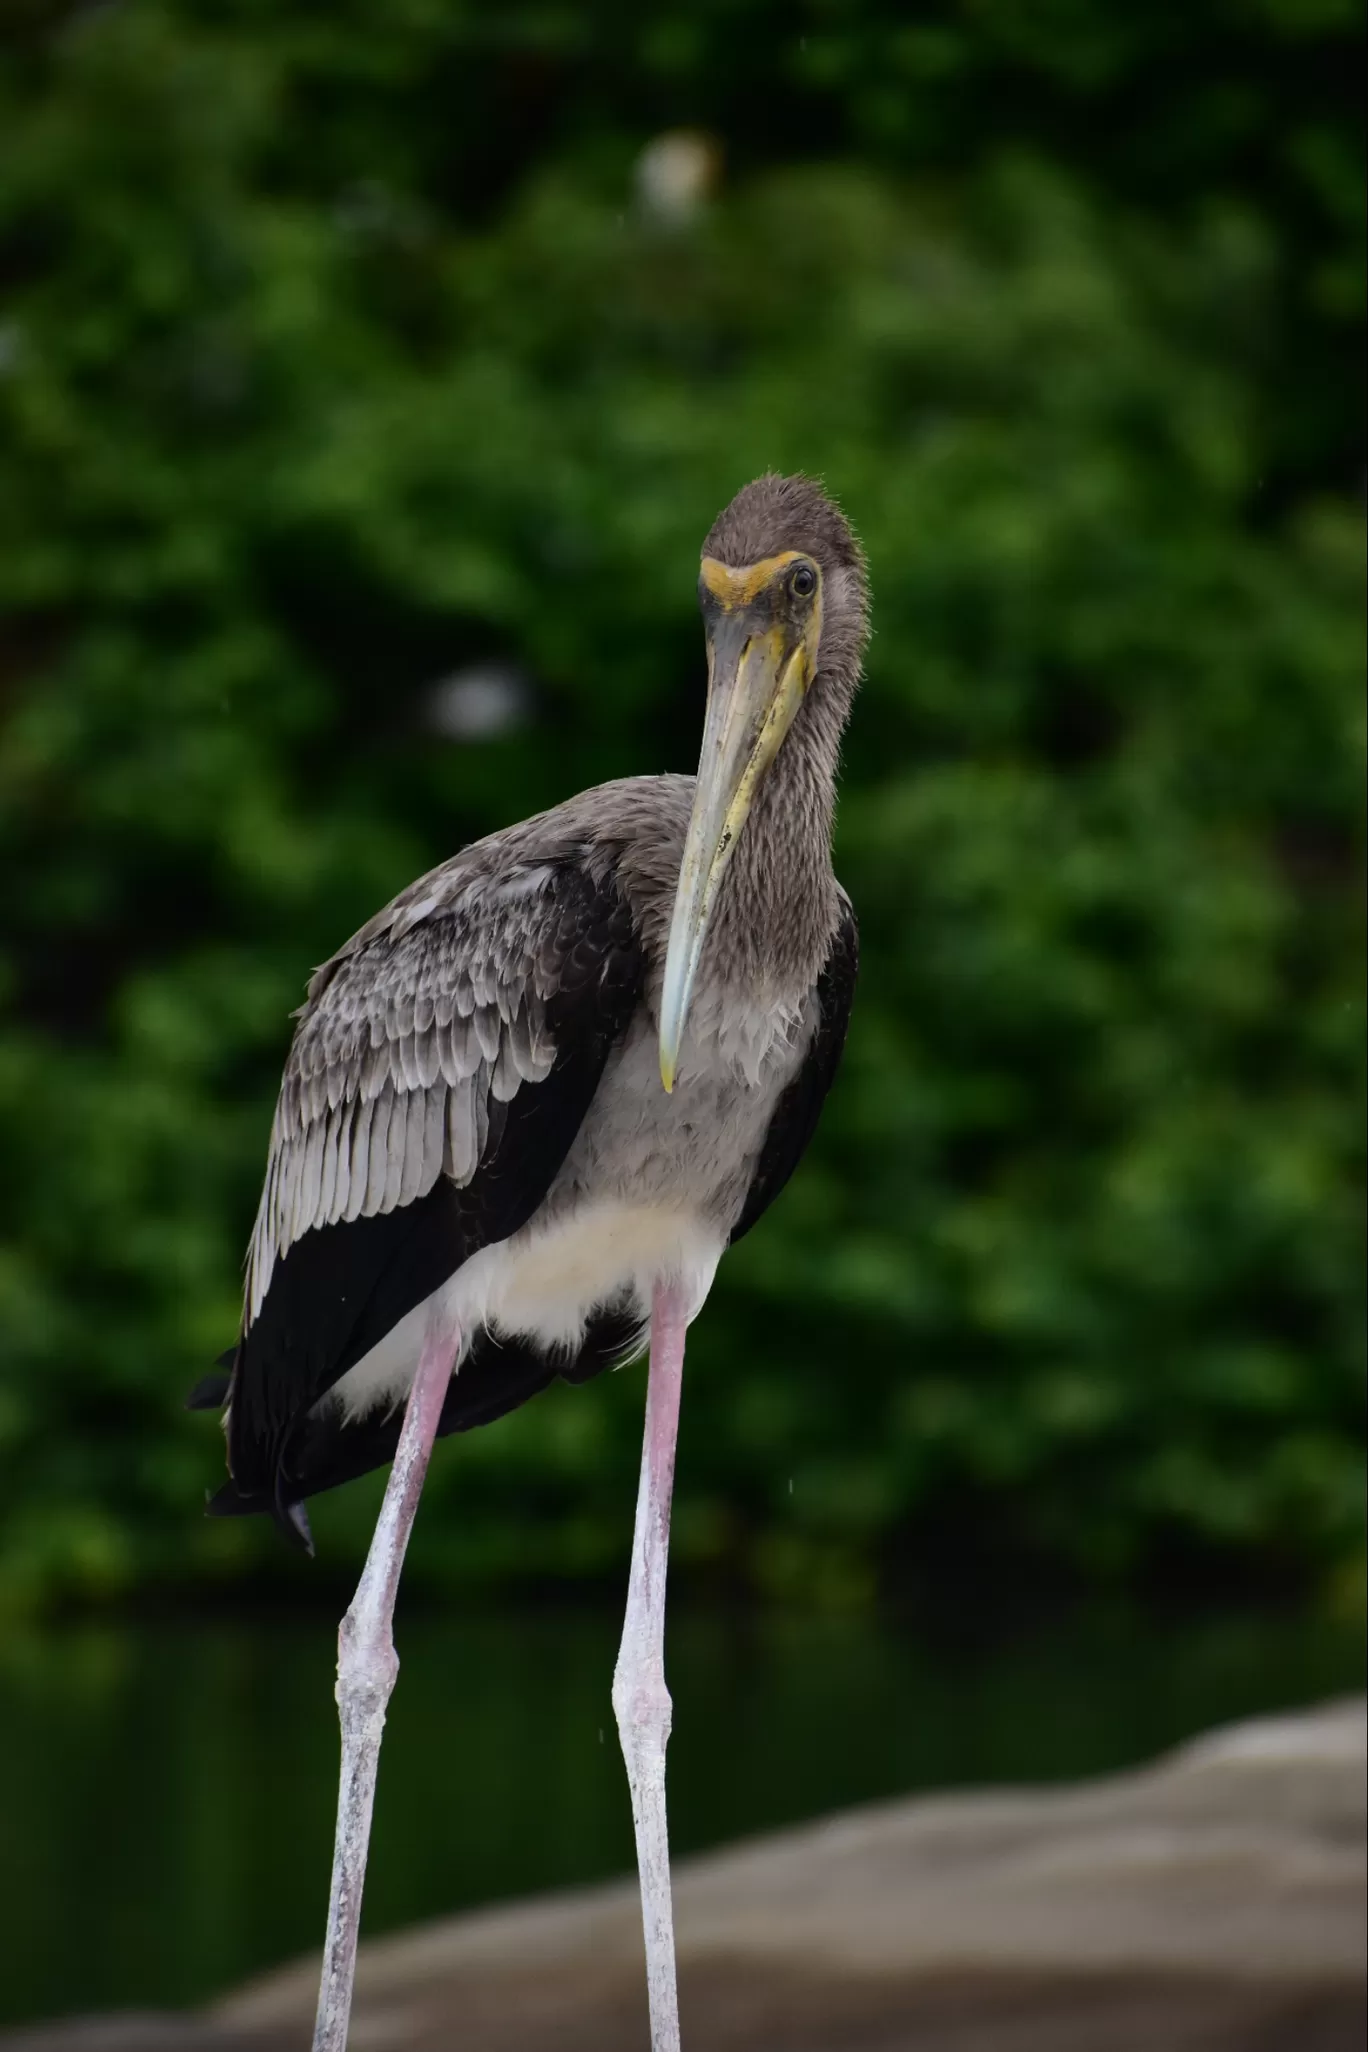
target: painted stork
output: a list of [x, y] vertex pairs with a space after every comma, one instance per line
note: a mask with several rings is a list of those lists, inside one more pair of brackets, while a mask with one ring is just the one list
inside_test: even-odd
[[403, 891], [312, 976], [286, 1065], [247, 1265], [241, 1338], [190, 1402], [224, 1410], [230, 1480], [209, 1503], [215, 1516], [265, 1512], [307, 1547], [306, 1497], [393, 1462], [365, 1572], [338, 1636], [342, 1782], [314, 2052], [341, 2052], [346, 2042], [361, 1897], [383, 1720], [397, 1670], [391, 1615], [406, 1545], [435, 1437], [493, 1421], [560, 1378], [577, 1384], [650, 1346], [644, 1443], [624, 1632], [611, 1692], [633, 1799], [654, 2052], [679, 2047], [664, 1780], [671, 1707], [663, 1672], [664, 1585], [684, 1344], [725, 1249], [753, 1226], [787, 1182], [809, 1140], [842, 1051], [857, 966], [856, 919], [833, 873], [830, 847], [838, 756], [868, 628], [862, 552], [840, 511], [813, 481], [769, 474], [743, 488], [704, 541], [699, 586], [709, 666], [699, 773], [616, 780], [472, 845]]

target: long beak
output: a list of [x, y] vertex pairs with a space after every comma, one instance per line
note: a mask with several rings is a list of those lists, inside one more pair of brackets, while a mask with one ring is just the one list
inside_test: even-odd
[[801, 702], [810, 677], [808, 646], [782, 625], [740, 608], [715, 617], [709, 637], [709, 693], [694, 805], [685, 844], [668, 945], [660, 1017], [660, 1072], [666, 1093], [671, 1092], [699, 962], [722, 878], [752, 806], [756, 790]]

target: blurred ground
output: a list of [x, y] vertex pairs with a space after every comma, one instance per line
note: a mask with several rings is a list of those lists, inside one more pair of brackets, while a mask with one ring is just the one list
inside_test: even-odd
[[[1365, 1942], [1365, 1714], [1360, 1702], [1235, 1727], [1185, 1747], [1149, 1769], [1063, 1791], [953, 1796], [873, 1807], [680, 1866], [677, 1897], [683, 2024], [693, 2052], [1048, 2052], [1344, 2052], [1363, 2043]], [[354, 2052], [640, 2052], [645, 2030], [634, 1885], [624, 1883], [439, 1923], [365, 1948], [359, 1969]], [[316, 1966], [306, 1959], [229, 1998], [204, 2018], [129, 2018], [5, 2036], [2, 2052], [289, 2052], [307, 2041]]]

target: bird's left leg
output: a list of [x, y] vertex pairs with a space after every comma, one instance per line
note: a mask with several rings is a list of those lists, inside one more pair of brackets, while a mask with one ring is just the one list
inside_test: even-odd
[[663, 1639], [671, 1503], [687, 1318], [684, 1298], [678, 1286], [657, 1285], [653, 1298], [646, 1418], [626, 1619], [611, 1693], [631, 1791], [642, 1905], [653, 2052], [679, 2052], [679, 2029], [665, 1791], [665, 1755], [673, 1709], [664, 1676]]
[[388, 1484], [360, 1583], [340, 1628], [337, 1695], [342, 1735], [342, 1759], [331, 1890], [313, 2052], [346, 2052], [361, 1904], [380, 1750], [387, 1705], [399, 1669], [392, 1636], [393, 1611], [402, 1566], [450, 1378], [460, 1347], [456, 1326], [434, 1322], [428, 1330], [407, 1404]]

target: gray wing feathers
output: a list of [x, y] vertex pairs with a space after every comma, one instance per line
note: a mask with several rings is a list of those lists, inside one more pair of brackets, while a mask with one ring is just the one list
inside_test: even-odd
[[554, 869], [545, 867], [511, 875], [437, 874], [415, 903], [399, 900], [315, 976], [299, 1019], [275, 1114], [267, 1175], [248, 1256], [245, 1297], [246, 1324], [258, 1316], [277, 1260], [311, 1228], [391, 1211], [427, 1194], [443, 1172], [464, 1187], [476, 1174], [489, 1136], [491, 1100], [508, 1104], [524, 1083], [539, 1083], [550, 1074], [557, 1052], [546, 1025], [546, 1000], [553, 994], [539, 941], [554, 918]]

